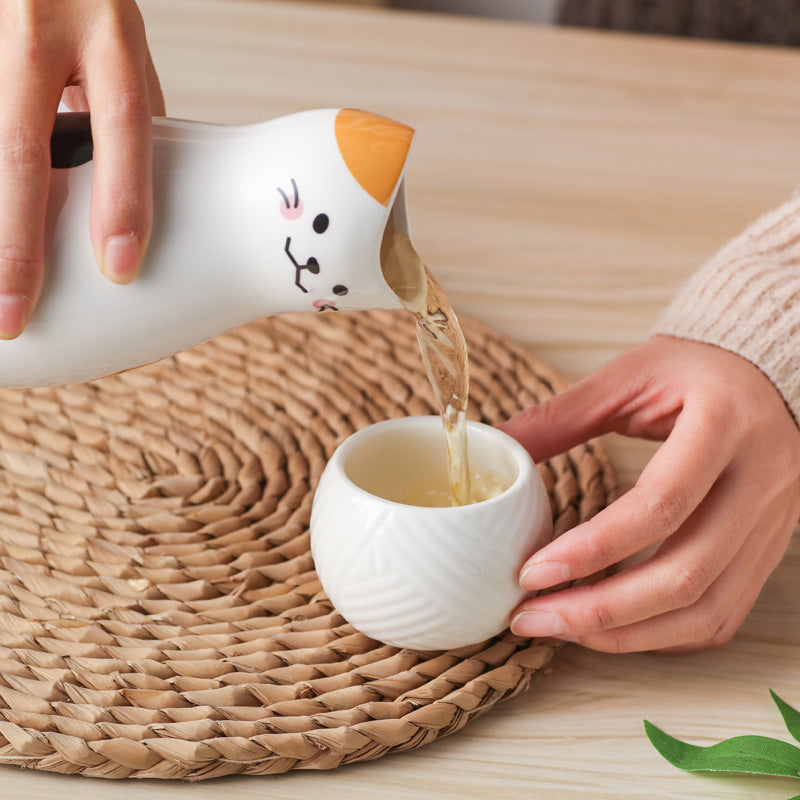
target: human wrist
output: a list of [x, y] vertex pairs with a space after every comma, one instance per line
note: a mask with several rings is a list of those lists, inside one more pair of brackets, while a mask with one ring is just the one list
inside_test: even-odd
[[743, 357], [759, 368], [771, 381], [783, 398], [796, 422], [800, 425], [800, 193], [788, 202], [764, 216], [730, 242], [683, 285], [654, 328], [652, 332], [716, 345]]

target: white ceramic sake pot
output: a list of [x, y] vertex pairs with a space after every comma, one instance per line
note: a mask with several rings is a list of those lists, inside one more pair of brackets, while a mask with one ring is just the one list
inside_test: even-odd
[[348, 437], [334, 453], [321, 476], [311, 511], [311, 550], [321, 584], [341, 616], [366, 635], [388, 644], [420, 650], [452, 649], [480, 642], [503, 631], [509, 625], [509, 614], [527, 594], [518, 585], [518, 570], [525, 559], [552, 538], [552, 516], [548, 495], [531, 457], [518, 442], [495, 428], [475, 422], [468, 422], [468, 450], [471, 474], [488, 472], [502, 478], [508, 489], [489, 500], [461, 507], [421, 507], [392, 500], [414, 494], [435, 476], [446, 485], [446, 448], [441, 420], [437, 417], [409, 417], [379, 422]]
[[188, 348], [256, 318], [284, 312], [402, 307], [381, 273], [380, 247], [390, 217], [393, 229], [407, 233], [403, 177], [414, 130], [379, 115], [348, 109], [324, 109], [304, 112], [257, 124], [230, 126], [162, 118], [153, 119], [154, 228], [140, 277], [127, 287], [114, 284], [99, 272], [90, 240], [89, 219], [93, 152], [89, 114], [60, 114], [51, 140], [52, 169], [45, 243], [46, 270], [43, 290], [30, 323], [16, 340], [0, 342], [0, 386], [25, 387], [85, 381], [148, 363]]

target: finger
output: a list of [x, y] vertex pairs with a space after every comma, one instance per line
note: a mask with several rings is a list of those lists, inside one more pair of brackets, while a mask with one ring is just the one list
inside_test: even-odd
[[50, 171], [50, 153], [49, 142], [62, 85], [43, 53], [27, 40], [24, 35], [4, 44], [3, 68], [0, 80], [0, 160], [0, 317], [0, 338], [11, 339], [19, 335], [30, 317], [41, 289], [44, 270], [44, 234]]
[[163, 93], [159, 78], [152, 60], [151, 55], [148, 50], [146, 62], [146, 75], [148, 90], [148, 97], [151, 114], [155, 116], [164, 116], [166, 111]]
[[718, 648], [730, 642], [745, 620], [755, 604], [761, 591], [769, 578], [782, 561], [795, 530], [800, 512], [800, 500], [796, 494], [796, 490], [791, 489], [775, 502], [787, 508], [774, 530], [774, 534], [759, 542], [756, 552], [752, 552], [753, 564], [753, 578], [741, 585], [741, 596], [737, 604], [731, 608], [727, 615], [717, 615], [723, 618], [721, 625], [712, 624], [707, 626], [714, 629], [713, 636], [694, 642], [687, 642], [661, 649], [666, 652], [690, 652], [702, 649]]
[[697, 413], [687, 406], [678, 418], [671, 434], [644, 469], [634, 487], [590, 520], [566, 532], [537, 552], [523, 565], [520, 574], [520, 585], [527, 590], [541, 590], [563, 582], [589, 576], [664, 540], [680, 528], [708, 493], [735, 453], [735, 442], [721, 437], [719, 431], [725, 420], [708, 413]]
[[93, 152], [94, 168], [91, 207], [91, 237], [96, 256], [103, 272], [117, 283], [127, 283], [135, 277], [141, 264], [152, 228], [152, 121], [150, 113], [146, 50], [141, 50], [144, 32], [138, 12], [136, 17], [105, 28], [93, 38], [86, 55], [86, 90], [92, 115]]
[[525, 409], [499, 427], [520, 442], [537, 462], [550, 458], [590, 439], [615, 430], [628, 405], [642, 394], [646, 379], [641, 371], [634, 372], [633, 384], [624, 354], [560, 393], [542, 403]]
[[744, 497], [752, 487], [752, 475], [743, 471], [725, 475], [717, 482], [703, 502], [680, 529], [670, 537], [653, 557], [593, 585], [573, 588], [529, 600], [520, 605], [512, 625], [514, 632], [526, 636], [549, 636], [563, 634], [583, 636], [629, 625], [673, 610], [690, 606], [697, 602], [735, 557], [760, 516], [765, 501], [735, 505], [731, 498]]
[[639, 623], [585, 636], [569, 637], [570, 640], [592, 649], [614, 653], [659, 650], [685, 651], [723, 646], [729, 642], [753, 607], [764, 584], [783, 556], [795, 524], [784, 520], [781, 524], [774, 524], [767, 529], [759, 528], [755, 530], [729, 566], [698, 602], [689, 607], [669, 612]]
[[524, 410], [500, 427], [516, 438], [528, 449], [534, 460], [539, 461], [565, 451], [592, 438], [611, 432], [662, 440], [666, 438], [682, 408], [683, 396], [681, 380], [685, 375], [685, 364], [674, 364], [675, 354], [670, 342], [663, 337], [655, 336], [643, 344], [617, 357], [562, 393]]

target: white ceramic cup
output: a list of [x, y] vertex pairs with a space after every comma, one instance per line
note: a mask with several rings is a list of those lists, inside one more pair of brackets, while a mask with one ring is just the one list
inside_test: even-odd
[[434, 480], [447, 482], [447, 454], [441, 419], [433, 416], [399, 418], [376, 423], [349, 436], [334, 452], [319, 481], [311, 513], [311, 548], [318, 576], [332, 603], [347, 621], [368, 636], [388, 644], [420, 650], [452, 649], [480, 642], [505, 630], [510, 613], [527, 594], [518, 584], [518, 571], [523, 561], [552, 538], [552, 515], [548, 495], [531, 457], [517, 441], [494, 427], [468, 421], [468, 452], [471, 474], [491, 472], [509, 487], [500, 494], [482, 502], [456, 507], [425, 507], [397, 501]]

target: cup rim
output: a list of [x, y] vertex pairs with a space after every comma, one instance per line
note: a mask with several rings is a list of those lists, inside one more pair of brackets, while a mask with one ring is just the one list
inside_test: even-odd
[[510, 495], [519, 493], [531, 472], [537, 469], [532, 457], [518, 441], [508, 434], [495, 427], [476, 420], [466, 420], [468, 436], [471, 429], [494, 438], [510, 451], [517, 469], [517, 475], [512, 484], [499, 494], [482, 501], [460, 506], [421, 506], [388, 499], [368, 491], [353, 481], [345, 470], [344, 461], [352, 450], [362, 440], [374, 435], [382, 429], [392, 429], [400, 427], [442, 425], [441, 417], [437, 415], [413, 415], [382, 420], [368, 425], [349, 435], [338, 446], [329, 460], [326, 469], [335, 469], [339, 478], [355, 491], [375, 502], [403, 509], [413, 509], [425, 514], [434, 513], [470, 513], [470, 510], [482, 509], [499, 502], [507, 502]]

